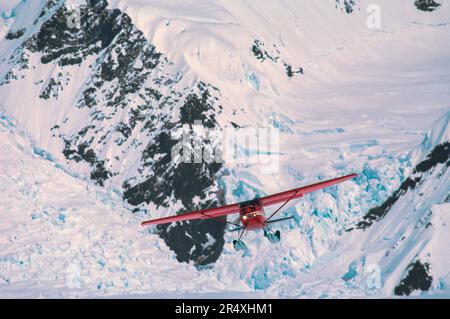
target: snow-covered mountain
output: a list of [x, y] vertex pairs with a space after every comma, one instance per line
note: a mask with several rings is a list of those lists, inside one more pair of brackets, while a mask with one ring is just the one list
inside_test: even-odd
[[[450, 106], [449, 102], [450, 4], [446, 1], [379, 1], [376, 7], [369, 1], [161, 1], [157, 0], [65, 1], [2, 1], [0, 24], [1, 184], [1, 290], [4, 295], [43, 296], [140, 293], [166, 295], [215, 293], [219, 296], [249, 294], [284, 297], [321, 297], [408, 294], [430, 289], [434, 294], [449, 293], [449, 261], [443, 243], [448, 236], [449, 203], [448, 152]], [[234, 252], [231, 244], [234, 234], [224, 233], [225, 224], [210, 220], [177, 224], [148, 231], [137, 226], [140, 220], [238, 201], [354, 171], [359, 173], [358, 179], [309, 196], [293, 204], [282, 213], [296, 218], [281, 225], [283, 243], [273, 246], [259, 232], [246, 235], [250, 251], [244, 254]], [[275, 130], [279, 138], [276, 152], [258, 153], [260, 161], [180, 163], [171, 160], [171, 149], [179, 142], [170, 135], [184, 127], [198, 139], [203, 153], [213, 153], [217, 140], [200, 136], [193, 121], [219, 133], [231, 128], [239, 135], [254, 127]], [[268, 163], [276, 163], [276, 169], [265, 173]], [[75, 285], [67, 285], [67, 273]], [[377, 283], [368, 286], [368, 277]]]

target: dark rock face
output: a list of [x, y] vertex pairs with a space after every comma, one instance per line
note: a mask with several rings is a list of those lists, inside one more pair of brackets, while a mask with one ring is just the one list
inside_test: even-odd
[[11, 31], [4, 37], [8, 40], [11, 40], [16, 39], [22, 37], [26, 30], [27, 29], [21, 29], [19, 30], [15, 31]]
[[447, 169], [450, 164], [450, 142], [446, 142], [436, 146], [427, 157], [427, 158], [416, 166], [411, 176], [406, 179], [401, 185], [399, 189], [394, 192], [383, 204], [370, 210], [356, 226], [359, 229], [365, 229], [369, 227], [374, 223], [384, 217], [399, 198], [409, 190], [416, 188], [416, 186], [422, 182], [424, 174], [432, 169], [439, 164], [446, 164], [445, 169]]
[[444, 201], [446, 203], [450, 203], [450, 193]]
[[409, 296], [414, 290], [428, 291], [431, 286], [433, 278], [429, 274], [429, 267], [430, 267], [428, 263], [422, 263], [418, 260], [408, 266], [408, 273], [395, 288], [394, 291], [395, 295], [405, 295]]
[[358, 6], [358, 0], [336, 0], [336, 8], [340, 8], [344, 11], [349, 14], [353, 12]]
[[[276, 62], [280, 59], [279, 58], [278, 56], [273, 56], [264, 48], [264, 44], [261, 40], [255, 39], [251, 49], [256, 58], [262, 62], [263, 62], [267, 59], [271, 60], [272, 62]], [[276, 50], [276, 53], [279, 54], [279, 50]]]
[[300, 66], [297, 70], [293, 70], [292, 66], [286, 63], [284, 63], [284, 65], [286, 69], [286, 73], [289, 78], [293, 77], [295, 73], [296, 74], [304, 74], [303, 68], [301, 67]]
[[[149, 203], [151, 202], [163, 207], [169, 207], [171, 203], [171, 197], [181, 201], [184, 208], [180, 213], [202, 208], [218, 206], [224, 203], [223, 199], [206, 200], [212, 193], [207, 190], [214, 185], [215, 176], [223, 165], [215, 162], [209, 163], [203, 162], [195, 163], [192, 157], [192, 163], [185, 163], [173, 164], [171, 157], [171, 149], [179, 142], [170, 138], [170, 132], [181, 128], [183, 124], [188, 125], [190, 134], [195, 135], [192, 125], [194, 120], [202, 120], [204, 127], [213, 128], [217, 125], [214, 115], [208, 116], [211, 105], [209, 90], [204, 83], [200, 83], [198, 87], [199, 93], [191, 93], [187, 95], [180, 110], [180, 120], [177, 124], [169, 123], [165, 126], [163, 131], [156, 138], [154, 142], [148, 145], [143, 154], [143, 169], [147, 174], [147, 178], [141, 182], [137, 182], [135, 177], [124, 182], [124, 198], [133, 205], [138, 205], [143, 202]], [[218, 220], [191, 221], [169, 226], [169, 225], [158, 226], [161, 235], [171, 249], [177, 253], [177, 259], [181, 262], [192, 260], [201, 265], [213, 262], [219, 257], [224, 244], [223, 237], [225, 226], [225, 218]], [[209, 152], [211, 145], [214, 141], [202, 141], [207, 143], [201, 146], [203, 153]], [[194, 196], [206, 202], [199, 207], [193, 203]], [[158, 161], [154, 161], [154, 157], [160, 157]]]
[[[255, 39], [251, 48], [252, 53], [259, 61], [264, 62], [267, 60], [277, 64], [281, 60], [280, 56], [281, 52], [274, 44], [273, 49], [269, 50], [267, 49], [262, 41]], [[290, 78], [297, 74], [304, 74], [304, 71], [302, 67], [298, 67], [297, 69], [294, 69], [291, 64], [287, 63], [286, 61], [282, 61], [283, 66], [285, 69], [286, 75]]]
[[440, 4], [433, 0], [416, 0], [415, 3], [414, 3], [418, 10], [429, 12], [436, 10], [441, 4]]
[[[171, 157], [171, 149], [179, 141], [171, 139], [171, 132], [186, 126], [194, 133], [193, 125], [195, 120], [201, 120], [205, 128], [220, 129], [216, 119], [222, 108], [219, 104], [220, 91], [209, 84], [199, 81], [191, 87], [180, 87], [179, 83], [184, 74], [171, 74], [167, 69], [171, 64], [143, 35], [133, 24], [129, 16], [117, 9], [109, 10], [105, 0], [89, 0], [78, 10], [81, 14], [79, 28], [69, 28], [66, 20], [70, 10], [60, 3], [48, 1], [40, 15], [45, 21], [38, 32], [24, 42], [21, 49], [10, 62], [14, 62], [16, 69], [3, 85], [17, 78], [18, 71], [28, 69], [28, 56], [35, 53], [41, 55], [41, 64], [53, 64], [59, 72], [47, 81], [34, 83], [41, 86], [39, 98], [47, 100], [57, 100], [71, 79], [71, 74], [65, 71], [68, 66], [88, 65], [89, 75], [75, 99], [74, 109], [88, 111], [88, 119], [80, 126], [75, 119], [68, 116], [60, 123], [55, 123], [52, 129], [53, 136], [61, 138], [64, 143], [63, 153], [68, 162], [84, 163], [90, 167], [90, 178], [102, 187], [113, 177], [121, 177], [125, 170], [116, 169], [131, 152], [137, 155], [131, 164], [139, 163], [134, 173], [123, 177], [123, 198], [139, 210], [144, 203], [152, 203], [159, 207], [170, 207], [179, 202], [183, 208], [178, 213], [220, 205], [224, 202], [217, 194], [215, 177], [223, 165], [217, 162], [183, 163], [175, 162]], [[193, 261], [200, 265], [213, 262], [219, 257], [224, 245], [223, 237], [225, 224], [212, 220], [158, 227], [159, 234], [176, 254], [178, 260], [184, 262]], [[206, 139], [197, 140], [204, 153], [210, 152], [217, 141]], [[112, 149], [120, 149], [119, 155], [111, 156], [106, 155]], [[74, 134], [73, 127], [81, 127]]]

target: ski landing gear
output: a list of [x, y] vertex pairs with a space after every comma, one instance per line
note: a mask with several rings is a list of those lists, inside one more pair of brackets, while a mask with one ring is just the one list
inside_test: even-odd
[[[246, 230], [246, 227], [241, 227], [242, 231], [239, 236], [237, 240], [233, 240], [233, 245], [236, 251], [242, 250], [246, 252], [248, 252], [248, 249], [244, 242], [241, 240]], [[240, 230], [239, 228], [238, 232]]]
[[247, 251], [248, 249], [244, 242], [243, 241], [239, 239], [240, 240], [233, 240], [233, 245], [236, 251], [243, 250], [243, 251]]
[[278, 230], [275, 232], [273, 232], [270, 228], [266, 227], [268, 228], [264, 228], [264, 236], [267, 237], [270, 242], [274, 244], [280, 242], [281, 236], [281, 234], [279, 230]]

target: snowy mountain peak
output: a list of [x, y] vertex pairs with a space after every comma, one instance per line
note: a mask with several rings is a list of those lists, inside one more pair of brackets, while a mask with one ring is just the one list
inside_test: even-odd
[[[21, 284], [43, 282], [61, 288], [69, 272], [77, 289], [58, 289], [61, 296], [113, 295], [137, 292], [175, 296], [201, 292], [242, 296], [308, 297], [381, 296], [447, 293], [448, 289], [448, 260], [442, 242], [447, 234], [449, 121], [449, 1], [380, 0], [374, 5], [370, 0], [289, 1], [74, 0], [68, 1], [3, 1], [0, 6], [0, 87], [1, 145], [2, 233], [0, 263], [1, 292], [6, 296], [22, 294]], [[272, 245], [258, 232], [246, 234], [247, 253], [233, 251], [234, 233], [225, 232], [225, 219], [179, 223], [147, 229], [138, 228], [138, 221], [237, 202], [342, 175], [357, 171], [358, 179], [307, 196], [285, 207], [279, 216], [293, 218], [277, 225], [283, 236], [280, 244]], [[202, 160], [225, 144], [221, 139], [230, 129], [238, 138], [259, 130], [277, 133], [274, 149], [262, 149], [242, 139], [236, 143], [235, 161]], [[189, 147], [203, 154], [190, 163], [174, 160], [184, 156], [177, 149], [184, 131], [190, 136]], [[24, 296], [35, 296], [45, 289], [39, 285]], [[194, 278], [193, 282], [180, 282], [180, 278]]]

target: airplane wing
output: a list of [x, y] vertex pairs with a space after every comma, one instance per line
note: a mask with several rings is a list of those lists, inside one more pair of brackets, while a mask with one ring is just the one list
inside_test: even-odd
[[303, 195], [325, 188], [326, 188], [353, 178], [357, 176], [357, 174], [350, 174], [344, 176], [329, 180], [309, 185], [283, 192], [261, 198], [259, 199], [263, 206], [267, 206], [288, 201], [297, 198], [303, 197]]
[[[198, 219], [205, 219], [214, 218], [231, 214], [238, 213], [240, 210], [240, 203], [233, 204], [220, 207], [201, 210], [152, 220], [142, 222], [141, 225], [145, 226], [163, 224], [179, 221], [184, 221]], [[308, 193], [316, 191], [340, 183], [357, 176], [357, 173], [348, 175], [333, 179], [294, 189], [276, 194], [260, 198], [259, 199], [263, 206], [266, 206], [288, 201], [295, 198], [299, 198]]]
[[240, 207], [238, 203], [233, 204], [220, 207], [201, 210], [196, 211], [183, 214], [166, 217], [147, 221], [141, 223], [142, 226], [155, 225], [160, 224], [164, 224], [179, 221], [184, 221], [196, 219], [205, 219], [214, 218], [226, 215], [237, 213], [240, 211]]

